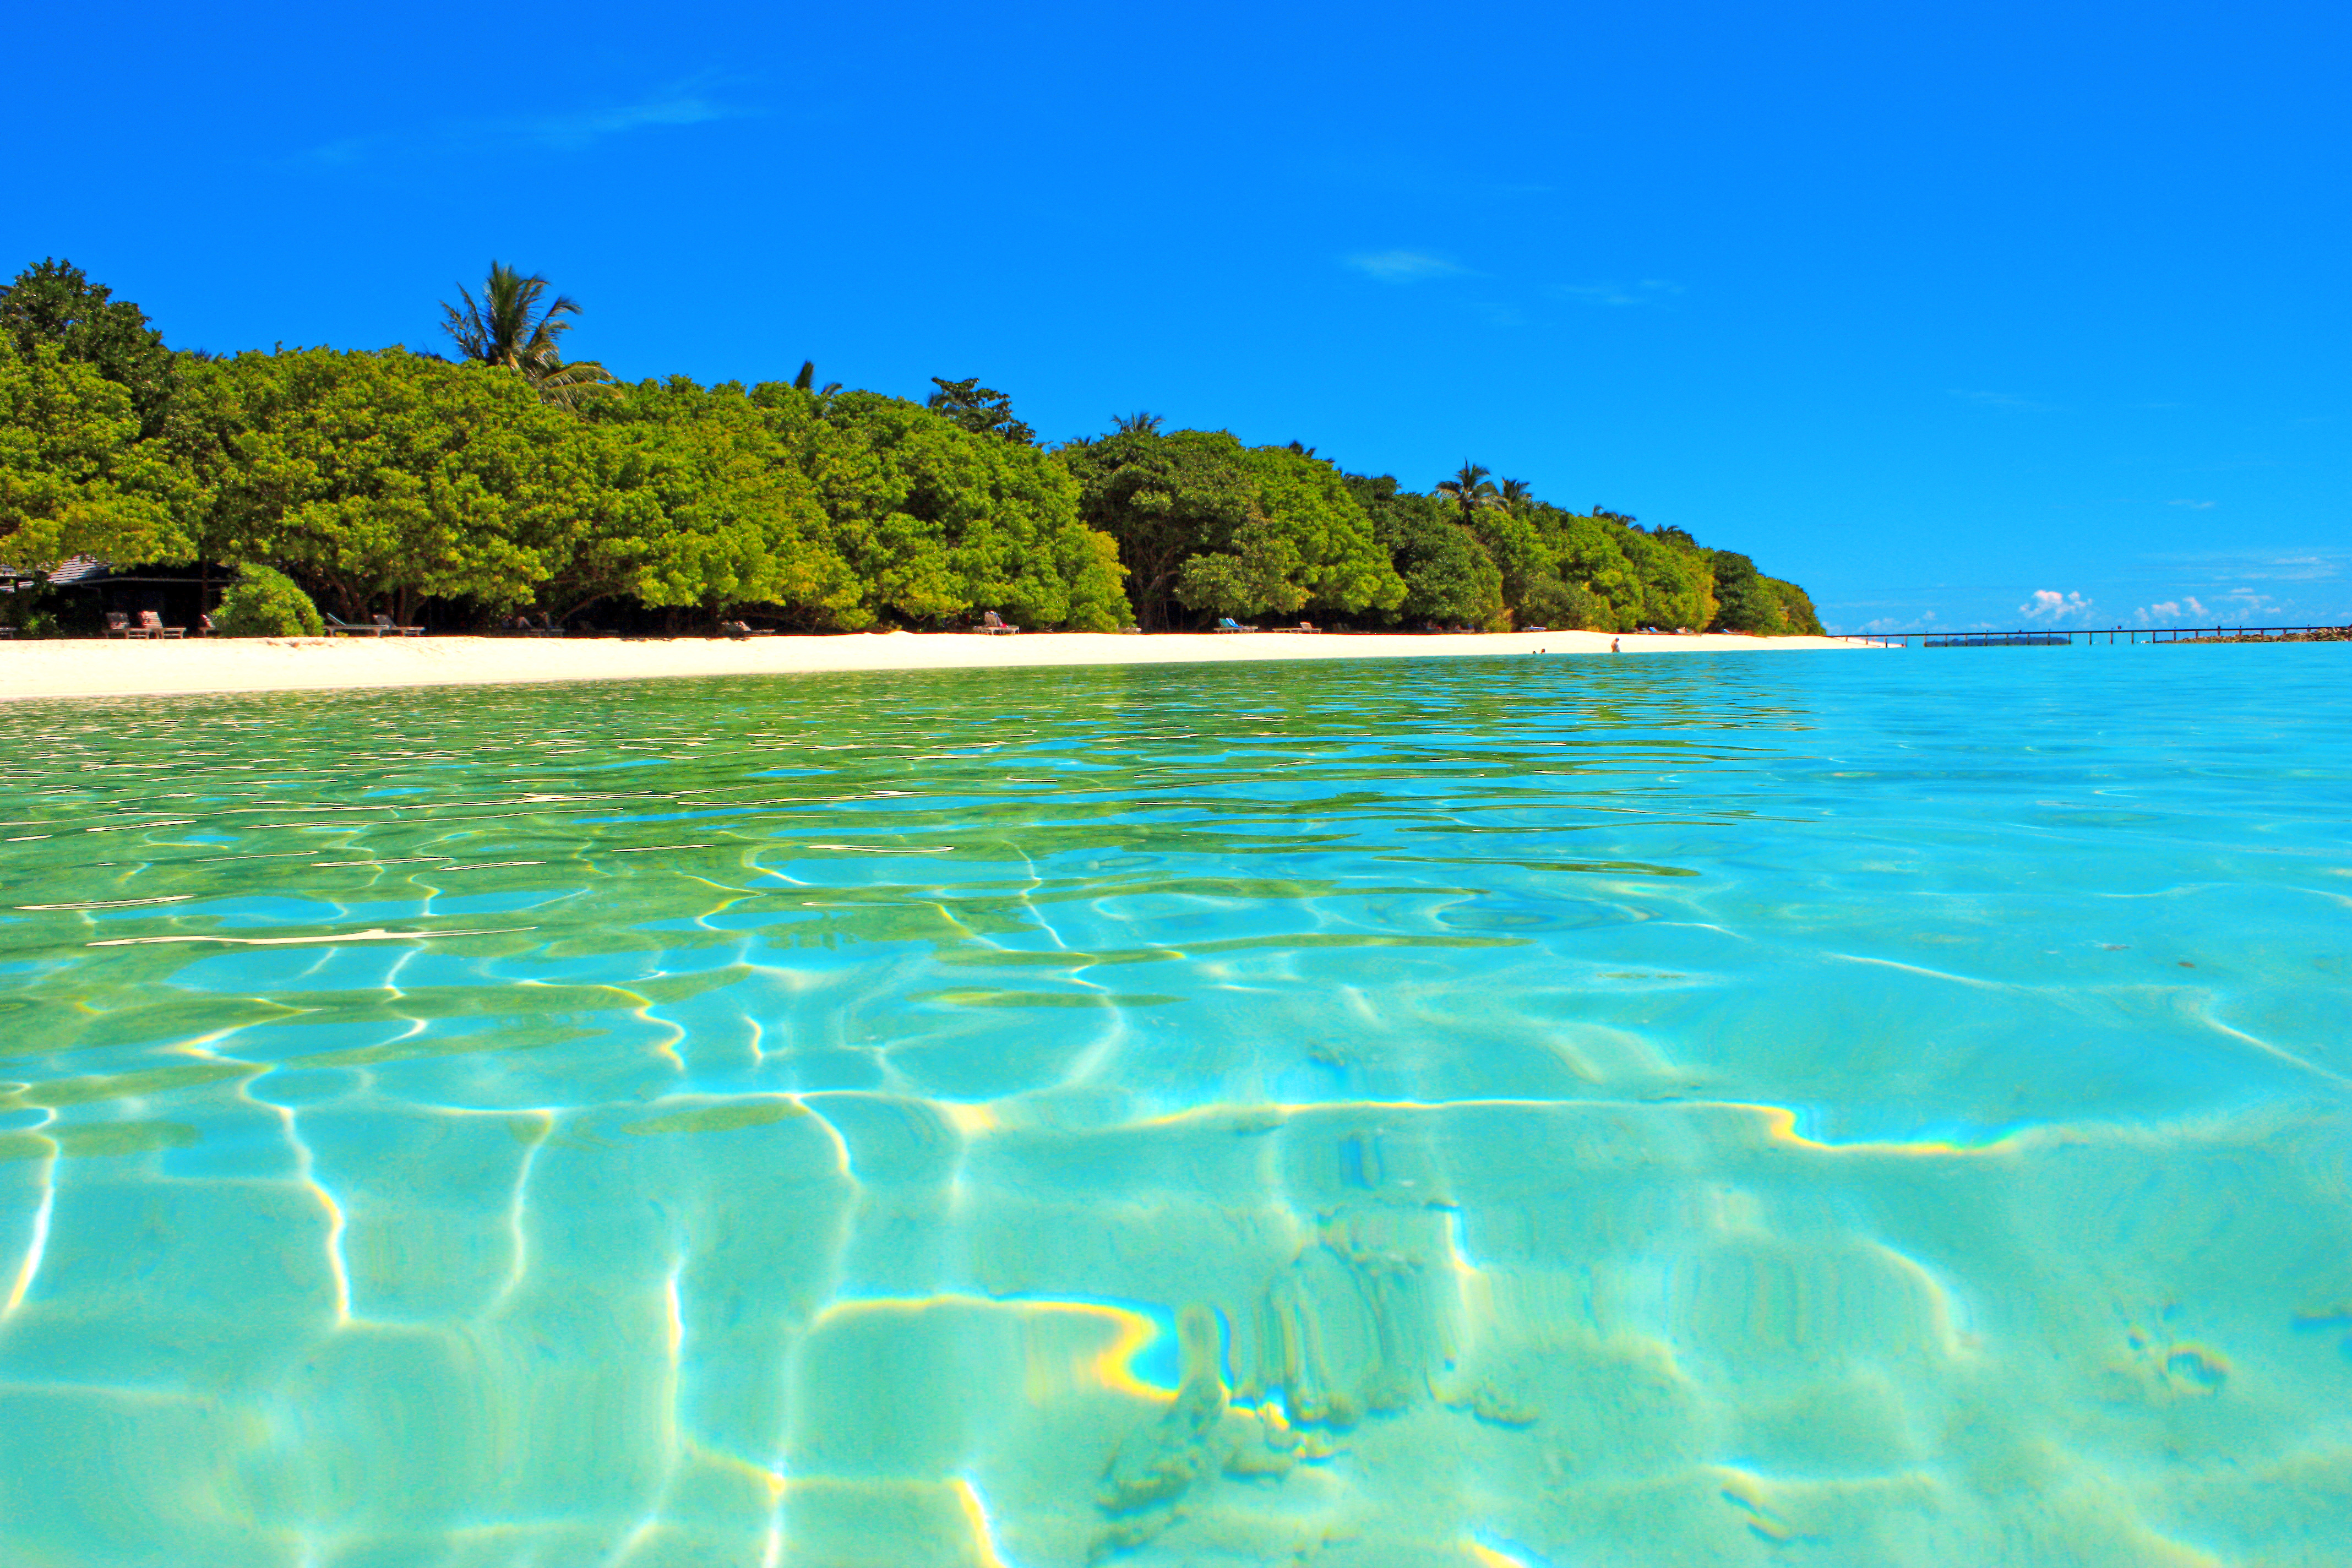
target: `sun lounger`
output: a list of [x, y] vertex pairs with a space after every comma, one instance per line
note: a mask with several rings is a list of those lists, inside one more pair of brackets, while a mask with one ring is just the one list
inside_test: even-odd
[[159, 613], [152, 611], [142, 611], [139, 616], [140, 634], [149, 638], [184, 639], [185, 628], [179, 626], [167, 626], [163, 624]]
[[330, 636], [365, 636], [381, 637], [386, 634], [388, 626], [375, 623], [348, 623], [329, 613], [323, 616], [325, 628]]
[[1281, 626], [1264, 628], [1269, 634], [1307, 635], [1319, 635], [1320, 629], [1310, 623], [1303, 621], [1293, 626]]
[[1020, 628], [1003, 620], [994, 610], [985, 611], [982, 624], [973, 629], [983, 635], [1013, 635], [1019, 633]]
[[105, 616], [104, 635], [108, 637], [122, 637], [128, 639], [144, 639], [148, 635], [144, 626], [131, 626], [129, 615], [123, 612], [107, 612]]
[[415, 637], [424, 635], [425, 628], [420, 626], [411, 626], [395, 625], [388, 615], [379, 614], [373, 617], [373, 624], [380, 628], [379, 635], [396, 635], [404, 637]]
[[1259, 631], [1259, 627], [1238, 624], [1233, 617], [1221, 617], [1215, 630], [1220, 633], [1254, 633]]

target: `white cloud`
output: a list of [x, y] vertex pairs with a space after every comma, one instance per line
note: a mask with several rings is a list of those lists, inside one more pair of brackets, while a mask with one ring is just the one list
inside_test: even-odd
[[1929, 610], [1914, 616], [1880, 616], [1864, 623], [1857, 629], [1862, 635], [1910, 630], [1931, 629], [1930, 624], [1937, 620], [1936, 612]]
[[1379, 253], [1351, 256], [1346, 258], [1346, 264], [1381, 281], [1391, 283], [1411, 283], [1442, 277], [1468, 275], [1468, 269], [1443, 258], [1412, 251], [1394, 250]]
[[658, 91], [637, 101], [579, 113], [543, 117], [519, 122], [516, 129], [523, 135], [551, 148], [574, 150], [602, 138], [646, 128], [690, 125], [746, 117], [755, 112], [714, 100], [688, 83]]
[[2087, 618], [2094, 607], [2093, 603], [2078, 592], [2062, 593], [2047, 589], [2034, 591], [2028, 603], [2018, 607], [2028, 621], [2045, 621], [2054, 625], [2069, 618]]
[[1622, 307], [1659, 303], [1685, 292], [1683, 285], [1666, 279], [1647, 279], [1630, 285], [1612, 282], [1578, 285], [1561, 285], [1551, 290], [1557, 297], [1582, 303], [1609, 307]]
[[647, 129], [686, 126], [761, 116], [765, 110], [728, 103], [710, 95], [717, 83], [707, 76], [658, 88], [635, 100], [563, 114], [454, 121], [394, 132], [341, 139], [310, 149], [296, 156], [299, 163], [347, 165], [371, 156], [418, 152], [443, 153], [532, 146], [552, 151], [578, 151], [605, 138]]
[[2207, 621], [2213, 614], [2195, 595], [2182, 595], [2179, 599], [2160, 602], [2141, 607], [2135, 612], [2137, 623], [2142, 626], [2177, 624], [2185, 620], [2193, 623]]
[[2155, 554], [2147, 558], [2183, 575], [2196, 574], [2219, 582], [2311, 582], [2337, 578], [2352, 563], [2352, 551], [2319, 547], [2286, 548], [2268, 550]]
[[2211, 500], [2201, 500], [2181, 499], [2169, 500], [2167, 504], [2170, 506], [2201, 510], [2213, 509], [2217, 503]]

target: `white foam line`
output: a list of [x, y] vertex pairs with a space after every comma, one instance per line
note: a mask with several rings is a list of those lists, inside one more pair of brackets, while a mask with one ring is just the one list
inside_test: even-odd
[[287, 1139], [298, 1155], [298, 1184], [308, 1189], [325, 1210], [330, 1219], [325, 1250], [335, 1297], [334, 1323], [340, 1329], [352, 1323], [352, 1288], [342, 1245], [348, 1223], [344, 1213], [331, 1193], [316, 1178], [314, 1154], [299, 1132], [294, 1107], [273, 1106], [283, 1124]]
[[174, 895], [142, 899], [15, 906], [21, 910], [73, 910], [122, 908], [164, 904], [194, 899], [197, 895]]
[[1853, 954], [1831, 952], [1823, 955], [1835, 960], [1885, 967], [1956, 984], [1989, 990], [2004, 990], [2014, 989], [2010, 984], [1958, 974], [1899, 962]]
[[511, 1258], [509, 1275], [494, 1304], [505, 1302], [520, 1289], [527, 1276], [529, 1251], [529, 1235], [526, 1224], [527, 1188], [539, 1151], [554, 1132], [555, 1113], [542, 1110], [531, 1112], [542, 1121], [542, 1133], [527, 1146], [518, 1170], [509, 1209], [508, 1226], [510, 1237]]
[[418, 940], [484, 934], [503, 934], [532, 931], [534, 927], [411, 931], [391, 931], [379, 929], [366, 931], [289, 937], [240, 938], [208, 935], [183, 935], [100, 940], [85, 944], [91, 947], [103, 946], [207, 942], [230, 945], [275, 946], [332, 944], [349, 942]]
[[54, 1147], [46, 1163], [41, 1202], [35, 1215], [31, 1238], [17, 1276], [4, 1307], [0, 1307], [0, 1319], [13, 1316], [21, 1307], [44, 1258], [57, 1188], [56, 1171], [58, 1156]]
[[887, 855], [924, 855], [951, 853], [952, 847], [908, 847], [863, 846], [840, 844], [808, 844], [803, 847], [812, 849]]
[[2265, 1054], [2339, 1085], [2352, 1083], [2343, 1075], [2238, 1029], [2216, 1018], [2206, 1005], [2196, 1009], [2200, 1021], [2218, 1032], [2244, 1043]]

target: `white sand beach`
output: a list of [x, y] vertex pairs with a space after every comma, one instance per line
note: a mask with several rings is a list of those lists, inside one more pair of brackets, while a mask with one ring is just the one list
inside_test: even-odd
[[255, 638], [157, 641], [58, 640], [0, 643], [0, 700], [411, 687], [864, 670], [1509, 656], [1609, 655], [1614, 641], [1624, 657], [1687, 652], [1789, 652], [1881, 647], [1864, 638], [1525, 632], [1496, 635], [1026, 634], [1007, 637], [901, 633], [721, 639], [476, 637], [362, 638]]

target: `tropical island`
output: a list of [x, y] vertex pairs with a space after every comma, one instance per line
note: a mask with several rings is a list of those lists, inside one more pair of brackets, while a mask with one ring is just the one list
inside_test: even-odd
[[450, 632], [530, 629], [665, 635], [963, 629], [991, 614], [1032, 631], [1208, 630], [1245, 618], [1364, 631], [1654, 630], [1820, 637], [1822, 625], [1801, 588], [1761, 574], [1748, 557], [1599, 506], [1571, 511], [1470, 461], [1427, 490], [1340, 468], [1303, 443], [1251, 447], [1225, 430], [1171, 429], [1150, 412], [1118, 416], [1108, 430], [1049, 445], [979, 379], [939, 377], [923, 402], [819, 382], [810, 363], [793, 381], [701, 385], [681, 375], [627, 383], [561, 351], [580, 308], [541, 278], [494, 262], [485, 283], [444, 304], [447, 352], [286, 348], [219, 355], [172, 348], [142, 310], [61, 259], [27, 267], [0, 294], [0, 622], [13, 637], [96, 637], [134, 595], [157, 618], [232, 636], [318, 634], [326, 616]]

